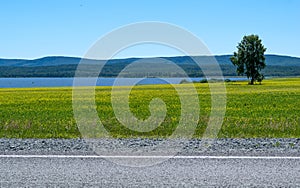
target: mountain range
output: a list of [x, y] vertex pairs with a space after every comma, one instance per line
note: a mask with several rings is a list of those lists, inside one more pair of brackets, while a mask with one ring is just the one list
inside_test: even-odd
[[[0, 77], [73, 77], [78, 64], [82, 58], [74, 57], [54, 56], [50, 56], [32, 60], [22, 59], [0, 59]], [[277, 55], [265, 55], [267, 67], [262, 72], [267, 76], [300, 76], [300, 58], [296, 57]], [[151, 69], [151, 63], [157, 62], [157, 58], [129, 58], [125, 59], [113, 59], [108, 61], [102, 60], [84, 59], [86, 63], [90, 65], [90, 70], [95, 69], [100, 64], [105, 65], [100, 76], [109, 77], [113, 77], [118, 75], [125, 67], [133, 62], [138, 61], [148, 62], [149, 66], [146, 70]], [[160, 59], [173, 62], [184, 70], [189, 76], [194, 77], [204, 76], [201, 70], [195, 63], [191, 57], [187, 56], [178, 56], [174, 57], [161, 57]], [[214, 56], [223, 71], [224, 76], [236, 76], [235, 69], [230, 60], [231, 55], [217, 55], [219, 56]], [[167, 74], [160, 75], [157, 73], [149, 76], [181, 77], [181, 75], [172, 71]], [[212, 57], [210, 56], [195, 56], [192, 58], [196, 58], [201, 62], [205, 62]], [[144, 76], [142, 75], [138, 75], [138, 72], [125, 74], [124, 77], [137, 76]]]

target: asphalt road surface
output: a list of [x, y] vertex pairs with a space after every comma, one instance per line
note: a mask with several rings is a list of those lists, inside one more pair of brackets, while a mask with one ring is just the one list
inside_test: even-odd
[[[146, 167], [131, 167], [119, 165], [108, 159], [90, 156], [91, 157], [69, 155], [53, 156], [41, 155], [38, 157], [28, 155], [8, 156], [0, 155], [0, 187], [142, 187], [201, 187], [205, 186], [220, 187], [226, 187], [230, 186], [245, 187], [267, 186], [276, 187], [300, 187], [300, 158], [296, 157], [292, 157], [286, 158], [282, 156], [278, 158], [258, 157], [260, 158], [220, 156], [207, 158], [203, 157], [198, 158], [194, 156], [191, 157], [185, 156], [169, 159], [159, 164]], [[124, 158], [121, 160], [128, 160], [132, 162], [144, 159]]]

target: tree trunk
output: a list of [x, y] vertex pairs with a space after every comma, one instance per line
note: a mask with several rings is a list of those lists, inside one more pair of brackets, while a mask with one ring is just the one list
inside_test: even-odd
[[254, 78], [252, 76], [250, 84], [251, 85], [255, 84], [254, 83]]

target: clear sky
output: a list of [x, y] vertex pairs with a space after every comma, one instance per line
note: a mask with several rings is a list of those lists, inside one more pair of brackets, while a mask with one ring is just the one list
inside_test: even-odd
[[[27, 58], [32, 59], [52, 55], [82, 57], [92, 44], [100, 37], [114, 29], [130, 23], [146, 21], [158, 21], [172, 23], [188, 30], [200, 38], [207, 46], [213, 54], [230, 54], [236, 50], [236, 46], [245, 34], [258, 34], [262, 39], [268, 54], [280, 54], [300, 57], [300, 0], [177, 0], [78, 0], [1, 0], [0, 5], [0, 58]], [[141, 46], [122, 54], [123, 57], [136, 56], [162, 56], [179, 55], [176, 51], [161, 47], [153, 47]]]

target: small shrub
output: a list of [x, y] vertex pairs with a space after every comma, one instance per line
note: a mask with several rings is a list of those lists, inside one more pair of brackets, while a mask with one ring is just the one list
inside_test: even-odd
[[207, 79], [203, 79], [198, 82], [202, 83], [208, 83], [208, 80]]

